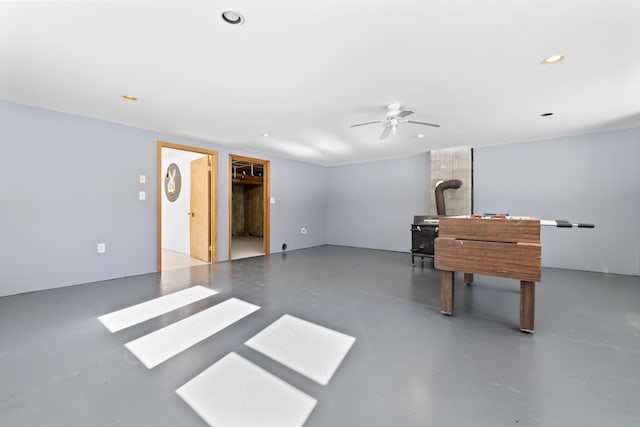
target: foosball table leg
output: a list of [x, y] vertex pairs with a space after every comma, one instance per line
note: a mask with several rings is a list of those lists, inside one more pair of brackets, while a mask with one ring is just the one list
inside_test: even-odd
[[448, 271], [441, 271], [441, 313], [448, 315], [453, 315], [454, 309], [454, 272]]
[[473, 274], [469, 273], [464, 273], [464, 282], [465, 284], [470, 285], [473, 283], [473, 278], [474, 280]]
[[520, 302], [520, 330], [524, 332], [533, 333], [535, 329], [534, 327], [535, 307], [535, 282], [521, 281]]

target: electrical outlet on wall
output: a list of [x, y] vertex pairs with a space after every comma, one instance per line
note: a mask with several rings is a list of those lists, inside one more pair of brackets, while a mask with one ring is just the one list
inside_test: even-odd
[[106, 244], [104, 243], [98, 243], [97, 246], [97, 253], [105, 253], [106, 251]]

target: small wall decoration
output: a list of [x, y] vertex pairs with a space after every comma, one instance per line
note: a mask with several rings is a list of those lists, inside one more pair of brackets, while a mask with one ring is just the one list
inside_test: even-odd
[[167, 198], [170, 202], [175, 202], [179, 196], [181, 188], [181, 176], [179, 168], [175, 163], [171, 163], [167, 168], [164, 181], [164, 188], [165, 194]]

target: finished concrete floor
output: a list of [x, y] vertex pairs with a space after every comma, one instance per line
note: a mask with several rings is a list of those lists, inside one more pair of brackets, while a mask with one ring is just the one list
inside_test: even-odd
[[[0, 426], [202, 426], [206, 424], [174, 391], [232, 351], [317, 400], [305, 427], [406, 426], [640, 426], [640, 277], [545, 268], [536, 290], [536, 333], [530, 335], [518, 331], [519, 283], [477, 275], [471, 288], [462, 284], [462, 274], [456, 274], [456, 314], [450, 318], [439, 313], [439, 273], [426, 266], [411, 267], [410, 254], [333, 246], [324, 246], [291, 252], [0, 298]], [[245, 342], [286, 313], [355, 337], [355, 342], [326, 387], [245, 346]], [[152, 369], [147, 369], [123, 344], [233, 297], [262, 307], [257, 312]], [[219, 291], [218, 295], [112, 334], [96, 319], [98, 316], [195, 285], [203, 285]]]

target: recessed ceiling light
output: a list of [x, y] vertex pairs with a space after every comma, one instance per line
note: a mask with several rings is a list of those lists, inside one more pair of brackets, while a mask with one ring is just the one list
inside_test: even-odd
[[229, 11], [224, 11], [221, 16], [222, 16], [223, 20], [228, 23], [234, 25], [239, 25], [243, 23], [244, 21], [244, 16], [240, 13], [236, 11], [235, 11], [227, 10]]
[[546, 117], [554, 115], [554, 113], [552, 112], [547, 112], [549, 113], [545, 113], [541, 114], [542, 117]]
[[423, 134], [420, 134], [416, 135], [416, 139], [417, 138], [419, 139], [424, 138], [425, 135]]
[[137, 97], [129, 95], [124, 95], [123, 98], [131, 101], [136, 101], [137, 99]]
[[546, 58], [542, 61], [542, 64], [553, 64], [561, 62], [566, 57], [563, 55], [553, 55]]
[[269, 133], [265, 133], [264, 132], [263, 137], [268, 138], [270, 136]]

